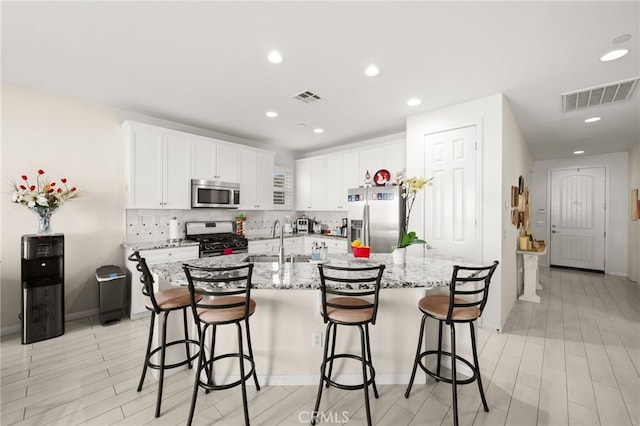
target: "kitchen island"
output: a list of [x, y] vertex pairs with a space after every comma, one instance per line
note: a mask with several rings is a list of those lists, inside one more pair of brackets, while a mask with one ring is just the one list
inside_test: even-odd
[[[328, 254], [328, 265], [348, 267], [371, 266], [382, 264], [386, 266], [382, 281], [382, 288], [428, 288], [448, 285], [451, 278], [453, 265], [459, 264], [449, 260], [426, 257], [410, 257], [405, 265], [393, 265], [392, 254], [372, 254], [370, 258], [356, 258], [349, 254]], [[320, 289], [320, 281], [317, 264], [307, 261], [290, 262], [288, 257], [284, 265], [280, 265], [276, 262], [254, 262], [252, 282], [254, 289], [271, 290], [286, 290]], [[173, 262], [169, 263], [151, 265], [152, 271], [169, 284], [176, 286], [187, 285], [186, 279], [182, 266], [184, 262]], [[218, 267], [232, 265], [244, 262], [251, 256], [245, 254], [232, 254], [234, 255], [204, 258], [188, 261], [190, 265], [209, 267]]]
[[[305, 260], [281, 265], [276, 262], [254, 262], [252, 298], [258, 303], [256, 310], [250, 321], [257, 376], [263, 384], [318, 384], [322, 347], [314, 346], [314, 337], [320, 334], [324, 338], [325, 327], [320, 314], [320, 279], [317, 265]], [[407, 383], [411, 371], [421, 316], [416, 303], [428, 292], [447, 291], [447, 285], [451, 277], [454, 262], [436, 258], [408, 257], [406, 265], [393, 265], [392, 254], [372, 254], [370, 258], [355, 258], [350, 254], [328, 256], [329, 264], [340, 266], [357, 266], [385, 264], [377, 322], [370, 328], [372, 352], [377, 383]], [[182, 269], [183, 261], [150, 265], [153, 274], [157, 276], [160, 288], [186, 285], [186, 278]], [[197, 259], [187, 262], [197, 266], [222, 266], [240, 263], [249, 257], [246, 253]], [[356, 330], [341, 330], [337, 351], [359, 351], [359, 337]], [[361, 367], [357, 362], [345, 361], [343, 365], [333, 367], [345, 382], [361, 380]], [[219, 342], [215, 350], [224, 345], [224, 350], [236, 351], [235, 327], [218, 327]], [[427, 339], [430, 344], [436, 340], [438, 328], [434, 325], [427, 330]], [[458, 351], [470, 356], [467, 346]]]

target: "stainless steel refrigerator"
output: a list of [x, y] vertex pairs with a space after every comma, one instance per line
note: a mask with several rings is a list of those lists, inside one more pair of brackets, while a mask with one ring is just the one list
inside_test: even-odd
[[404, 200], [401, 196], [401, 186], [389, 186], [375, 187], [365, 188], [353, 188], [348, 190], [347, 208], [349, 223], [349, 242], [358, 239], [365, 245], [370, 245], [372, 253], [390, 253], [393, 247], [397, 245], [405, 220], [405, 205]]

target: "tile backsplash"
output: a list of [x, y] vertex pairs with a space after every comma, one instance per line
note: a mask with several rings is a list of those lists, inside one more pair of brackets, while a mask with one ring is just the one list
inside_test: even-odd
[[[251, 211], [216, 209], [169, 210], [130, 209], [126, 211], [126, 226], [125, 237], [127, 243], [151, 242], [168, 240], [170, 219], [176, 217], [181, 234], [180, 238], [185, 238], [185, 223], [193, 221], [234, 221], [237, 214], [242, 213], [247, 218], [245, 234], [247, 238], [259, 238], [271, 236], [275, 219], [284, 224], [288, 215], [292, 220], [302, 215], [294, 211]], [[346, 213], [338, 212], [305, 212], [307, 217], [314, 218], [327, 226], [332, 231], [342, 225], [342, 217], [346, 217]]]

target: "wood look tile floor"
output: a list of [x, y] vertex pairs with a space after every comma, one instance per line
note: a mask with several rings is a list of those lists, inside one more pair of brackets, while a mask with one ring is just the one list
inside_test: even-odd
[[[544, 286], [541, 305], [517, 301], [501, 334], [479, 330], [480, 361], [490, 412], [483, 412], [476, 384], [459, 387], [460, 425], [640, 425], [640, 286], [624, 278], [576, 271], [542, 268], [540, 279]], [[136, 392], [149, 320], [123, 321], [117, 326], [103, 327], [93, 318], [68, 322], [63, 337], [22, 346], [18, 335], [4, 336], [1, 341], [1, 425], [101, 425], [186, 424], [193, 377], [185, 369], [166, 379], [161, 418], [153, 418], [156, 393], [155, 382], [148, 379], [141, 393]], [[450, 386], [430, 379], [424, 384], [415, 384], [410, 399], [404, 399], [405, 385], [379, 385], [380, 399], [372, 399], [372, 416], [376, 425], [452, 425]], [[259, 392], [249, 386], [249, 408], [252, 425], [306, 425], [315, 399], [316, 386], [266, 386]], [[200, 395], [194, 424], [243, 425], [240, 394], [238, 388]], [[324, 392], [322, 406], [327, 424], [366, 425], [361, 391], [343, 391], [332, 388]]]

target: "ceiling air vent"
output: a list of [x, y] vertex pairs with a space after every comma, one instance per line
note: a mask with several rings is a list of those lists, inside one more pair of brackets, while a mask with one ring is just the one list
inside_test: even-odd
[[321, 97], [315, 93], [311, 92], [313, 91], [306, 90], [293, 96], [293, 98], [301, 101], [308, 104], [312, 104], [318, 102], [322, 100], [322, 97]]
[[562, 102], [563, 112], [565, 112], [622, 101], [629, 99], [633, 93], [640, 79], [638, 76], [637, 78], [611, 83], [604, 85], [562, 94]]

